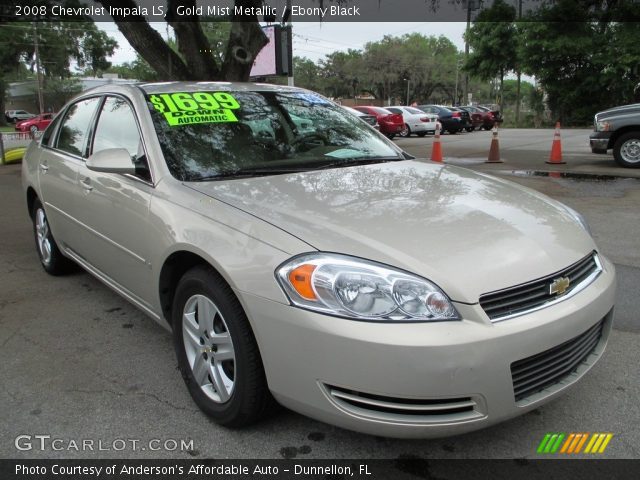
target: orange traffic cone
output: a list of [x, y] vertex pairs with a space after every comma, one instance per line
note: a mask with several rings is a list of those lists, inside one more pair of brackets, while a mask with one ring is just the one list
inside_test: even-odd
[[441, 123], [437, 122], [434, 139], [432, 146], [431, 161], [436, 162], [443, 163], [442, 149], [441, 146], [440, 137]]
[[499, 148], [498, 133], [497, 127], [494, 125], [492, 132], [492, 138], [488, 158], [484, 163], [504, 163], [500, 158]]
[[565, 164], [566, 162], [562, 161], [562, 152], [560, 132], [560, 122], [557, 122], [556, 124], [553, 142], [549, 159], [546, 163], [549, 164]]

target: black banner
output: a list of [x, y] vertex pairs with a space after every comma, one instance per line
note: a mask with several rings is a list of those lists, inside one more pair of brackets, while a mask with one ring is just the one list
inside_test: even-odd
[[[237, 6], [235, 0], [204, 0], [196, 2], [177, 2], [178, 7], [170, 9], [166, 0], [136, 0], [132, 2], [101, 2], [90, 0], [67, 1], [63, 0], [18, 0], [0, 6], [0, 21], [34, 21], [38, 20], [77, 21], [87, 20], [111, 22], [115, 16], [122, 21], [164, 21], [168, 14], [172, 21], [193, 21], [194, 16], [203, 20], [216, 18], [220, 20], [245, 21], [290, 22], [461, 22], [474, 19], [478, 12], [492, 4], [492, 0], [290, 0], [266, 0], [258, 7]], [[591, 2], [584, 0], [567, 0], [592, 11], [597, 17], [599, 10], [611, 21], [640, 21], [640, 0], [618, 0], [611, 9], [607, 2]], [[529, 13], [553, 4], [555, 0], [507, 0], [507, 4], [519, 9], [521, 5], [525, 21]], [[574, 18], [564, 18], [563, 21], [574, 21]]]
[[438, 480], [471, 479], [486, 480], [507, 479], [511, 480], [590, 479], [624, 480], [640, 478], [640, 460], [589, 460], [582, 459], [560, 460], [517, 459], [511, 460], [434, 460], [408, 456], [387, 460], [252, 460], [240, 459], [210, 460], [39, 460], [0, 460], [0, 479], [5, 480], [21, 479], [26, 480], [116, 480], [149, 479], [160, 480], [179, 479], [200, 480], [223, 479], [236, 480], [262, 478], [281, 480], [299, 480], [316, 479], [337, 480], [342, 479], [379, 480], [426, 479]]

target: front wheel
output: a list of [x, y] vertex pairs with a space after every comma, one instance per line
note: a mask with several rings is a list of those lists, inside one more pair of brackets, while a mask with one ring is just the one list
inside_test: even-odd
[[46, 272], [52, 275], [61, 275], [70, 271], [74, 267], [72, 261], [63, 256], [55, 240], [51, 231], [46, 213], [39, 199], [35, 199], [32, 211], [34, 237], [39, 258], [42, 266]]
[[243, 309], [231, 289], [219, 275], [209, 268], [198, 266], [188, 271], [179, 282], [174, 298], [172, 320], [174, 342], [179, 368], [191, 396], [200, 409], [221, 425], [237, 427], [253, 423], [265, 415], [275, 403], [268, 389], [261, 358], [255, 338]]
[[614, 146], [613, 153], [615, 161], [621, 166], [631, 168], [640, 168], [640, 132], [630, 132], [620, 136], [617, 140]]
[[471, 132], [473, 131], [475, 127], [466, 127], [465, 130], [470, 133]]
[[30, 127], [30, 131], [32, 135], [35, 135], [38, 131], [38, 127], [34, 125]]

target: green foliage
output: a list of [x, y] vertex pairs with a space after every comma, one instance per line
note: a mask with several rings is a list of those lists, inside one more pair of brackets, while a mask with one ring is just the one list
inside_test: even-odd
[[630, 3], [625, 1], [607, 3], [594, 1], [559, 0], [552, 5], [539, 9], [520, 28], [522, 39], [520, 48], [524, 73], [535, 75], [547, 94], [547, 103], [555, 118], [569, 124], [590, 124], [595, 112], [612, 106], [632, 102], [633, 89], [640, 79], [638, 68], [640, 61], [640, 22], [615, 22], [610, 19], [628, 15], [629, 20], [633, 19], [628, 9]]
[[[452, 42], [445, 37], [426, 36], [415, 33], [399, 37], [385, 36], [381, 41], [367, 43], [363, 50], [338, 51], [328, 55], [317, 64], [307, 59], [294, 58], [294, 67], [296, 85], [322, 92], [328, 96], [336, 98], [352, 98], [356, 95], [367, 93], [381, 99], [392, 98], [394, 102], [406, 103], [408, 87], [410, 101], [426, 102], [437, 97], [449, 102], [454, 102], [457, 67], [462, 58], [460, 53]], [[462, 75], [458, 79], [461, 85]]]
[[114, 73], [118, 74], [120, 78], [136, 80], [148, 82], [159, 80], [157, 72], [139, 55], [137, 55], [136, 60], [111, 67], [104, 72], [107, 73]]
[[516, 11], [514, 7], [506, 4], [503, 0], [496, 0], [491, 7], [481, 11], [472, 27], [467, 31], [466, 38], [471, 49], [468, 59], [464, 66], [465, 71], [483, 80], [489, 80], [498, 76], [503, 76], [517, 66], [517, 32], [515, 27]]

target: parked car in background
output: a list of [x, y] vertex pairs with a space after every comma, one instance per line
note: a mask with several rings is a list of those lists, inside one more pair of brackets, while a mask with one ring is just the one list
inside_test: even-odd
[[616, 162], [623, 167], [640, 168], [640, 103], [613, 108], [596, 114], [594, 120], [594, 131], [590, 136], [590, 146], [593, 153], [606, 154], [608, 150], [613, 149], [613, 155]]
[[381, 129], [380, 128], [377, 121], [377, 117], [374, 115], [364, 113], [347, 106], [342, 106], [345, 110], [357, 116], [362, 120], [377, 130]]
[[388, 138], [392, 139], [404, 129], [404, 120], [401, 114], [394, 113], [382, 107], [370, 106], [355, 106], [354, 109], [366, 114], [375, 116], [380, 127], [380, 132], [387, 136]]
[[476, 127], [480, 130], [484, 129], [487, 130], [491, 130], [496, 123], [493, 113], [489, 111], [485, 108], [476, 106], [462, 106], [462, 108], [468, 111], [472, 117], [472, 122], [476, 123], [473, 119], [480, 115], [481, 123]]
[[[236, 428], [258, 421], [272, 411], [276, 401], [300, 413], [340, 427], [379, 436], [418, 438], [455, 435], [489, 426], [529, 412], [554, 399], [580, 380], [602, 357], [612, 326], [616, 294], [615, 267], [599, 250], [583, 218], [571, 208], [517, 184], [451, 165], [417, 160], [321, 95], [288, 86], [223, 82], [164, 82], [103, 86], [82, 93], [63, 108], [38, 142], [31, 142], [22, 163], [22, 181], [39, 263], [51, 275], [63, 274], [74, 261], [171, 332], [179, 371], [195, 404], [218, 424]], [[142, 327], [130, 333], [140, 342], [159, 340]], [[98, 375], [109, 374], [107, 365], [91, 362]], [[163, 338], [160, 358], [173, 366]], [[121, 335], [91, 340], [120, 343]], [[146, 405], [135, 401], [130, 416]], [[83, 298], [68, 308], [86, 307]], [[95, 359], [96, 352], [86, 349], [85, 357]], [[204, 420], [192, 414], [194, 425]]]
[[503, 118], [500, 111], [498, 106], [496, 105], [479, 105], [476, 107], [490, 113], [491, 113], [494, 119], [494, 122], [499, 124], [503, 122]]
[[455, 114], [457, 111], [461, 117], [461, 122], [464, 129], [468, 132], [472, 132], [475, 128], [475, 126], [472, 121], [470, 113], [468, 111], [458, 107], [447, 107]]
[[45, 113], [34, 117], [27, 120], [20, 121], [15, 124], [15, 130], [21, 132], [30, 132], [34, 133], [40, 130], [44, 130], [51, 122], [56, 114], [50, 113]]
[[412, 133], [422, 137], [426, 135], [435, 133], [438, 117], [436, 114], [428, 114], [414, 107], [402, 106], [393, 106], [384, 108], [394, 113], [398, 113], [402, 115], [404, 120], [404, 128], [398, 135], [402, 137], [409, 137]]
[[34, 117], [37, 115], [21, 110], [6, 110], [5, 113], [6, 122], [15, 123], [22, 120], [26, 120]]
[[442, 130], [454, 134], [463, 130], [464, 126], [461, 112], [455, 112], [447, 107], [436, 105], [419, 105], [418, 108], [426, 113], [434, 114], [438, 115], [438, 119], [442, 126]]
[[468, 128], [467, 131], [480, 130], [483, 128], [483, 123], [484, 123], [483, 119], [485, 112], [480, 113], [479, 111], [473, 110], [469, 107], [456, 107], [460, 110], [464, 110], [469, 114], [472, 126], [469, 130]]

